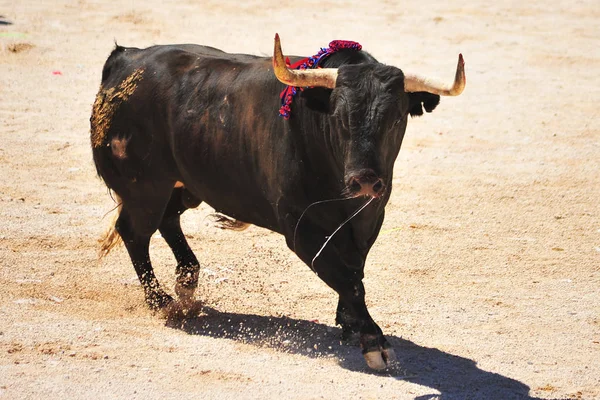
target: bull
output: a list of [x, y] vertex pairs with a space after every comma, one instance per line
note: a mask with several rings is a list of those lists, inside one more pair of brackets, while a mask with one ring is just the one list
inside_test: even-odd
[[[276, 34], [273, 59], [243, 54], [230, 54], [214, 48], [197, 45], [163, 45], [140, 49], [116, 45], [103, 67], [101, 85], [90, 116], [92, 153], [98, 175], [119, 199], [118, 217], [104, 239], [102, 251], [106, 254], [119, 240], [123, 241], [142, 286], [147, 304], [154, 309], [164, 309], [175, 301], [158, 283], [149, 256], [149, 241], [158, 229], [177, 259], [175, 292], [181, 301], [190, 301], [197, 286], [200, 264], [188, 244], [180, 226], [181, 213], [206, 201], [235, 228], [253, 224], [284, 235], [288, 247], [340, 296], [335, 318], [345, 338], [358, 332], [363, 354], [370, 369], [384, 369], [396, 359], [392, 348], [367, 310], [362, 280], [366, 258], [379, 233], [390, 196], [394, 162], [400, 150], [409, 117], [433, 111], [442, 96], [460, 95], [465, 85], [464, 62], [460, 54], [454, 82], [451, 86], [433, 84], [428, 80], [381, 63], [364, 50], [343, 47], [317, 60], [316, 65], [294, 69], [285, 60]], [[281, 96], [294, 100], [281, 106]], [[303, 61], [298, 56], [288, 62]]]

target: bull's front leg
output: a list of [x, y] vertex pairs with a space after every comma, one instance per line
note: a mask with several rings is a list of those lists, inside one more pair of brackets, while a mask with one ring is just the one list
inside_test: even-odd
[[336, 314], [336, 319], [335, 321], [342, 329], [341, 339], [344, 341], [348, 341], [352, 338], [354, 334], [360, 333], [360, 324], [352, 309], [340, 299], [338, 303]]
[[299, 225], [298, 220], [299, 213], [292, 208], [288, 209], [280, 202], [280, 225], [288, 246], [294, 252], [329, 286], [339, 294], [339, 302], [336, 314], [336, 323], [342, 326], [342, 339], [347, 338], [354, 333], [359, 333], [362, 352], [369, 367], [378, 370], [384, 369], [397, 360], [393, 350], [384, 336], [382, 331], [369, 314], [365, 301], [365, 290], [362, 280], [366, 256], [375, 239], [383, 221], [383, 213], [377, 218], [370, 218], [374, 221], [370, 231], [371, 235], [359, 245], [349, 229], [341, 229], [315, 260], [315, 256], [320, 250], [331, 231], [323, 228], [317, 223], [320, 219], [311, 220], [306, 217]]
[[315, 271], [322, 280], [336, 291], [340, 297], [336, 318], [336, 322], [342, 326], [342, 337], [346, 338], [354, 332], [360, 333], [360, 343], [363, 355], [369, 367], [373, 369], [380, 370], [387, 368], [396, 361], [394, 350], [384, 336], [382, 331], [369, 314], [365, 301], [365, 290], [362, 281], [362, 272], [354, 271], [347, 267], [323, 262], [314, 264]]

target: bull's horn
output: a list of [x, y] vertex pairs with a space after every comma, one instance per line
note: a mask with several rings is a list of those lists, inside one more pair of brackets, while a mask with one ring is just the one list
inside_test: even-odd
[[434, 84], [423, 78], [412, 75], [406, 75], [404, 83], [405, 92], [427, 92], [444, 96], [456, 96], [462, 93], [466, 84], [466, 80], [464, 68], [464, 61], [461, 53], [459, 55], [455, 78], [453, 86], [449, 88], [444, 85]]
[[306, 70], [295, 70], [289, 69], [286, 65], [284, 57], [282, 53], [279, 35], [275, 34], [275, 40], [273, 61], [274, 73], [278, 80], [287, 85], [298, 87], [324, 87], [332, 89], [335, 88], [337, 76], [337, 68], [325, 68]]

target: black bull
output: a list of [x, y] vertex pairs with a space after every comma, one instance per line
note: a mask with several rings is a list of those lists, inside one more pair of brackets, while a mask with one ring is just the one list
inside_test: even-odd
[[[154, 274], [148, 253], [150, 238], [158, 228], [177, 259], [175, 291], [181, 300], [189, 301], [197, 285], [199, 265], [182, 232], [179, 215], [203, 201], [233, 219], [260, 226], [284, 235], [288, 245], [330, 287], [339, 294], [336, 322], [346, 335], [359, 332], [362, 349], [370, 368], [382, 369], [395, 358], [382, 332], [367, 311], [362, 280], [366, 257], [380, 230], [391, 191], [393, 167], [405, 133], [408, 115], [420, 115], [436, 108], [440, 95], [458, 95], [464, 86], [464, 72], [460, 57], [455, 84], [450, 90], [427, 85], [427, 81], [406, 77], [400, 69], [379, 63], [366, 52], [344, 49], [327, 57], [319, 69], [300, 76], [284, 67], [278, 36], [273, 59], [241, 54], [229, 54], [210, 47], [194, 45], [155, 46], [145, 49], [116, 47], [104, 65], [101, 85], [90, 120], [93, 155], [98, 174], [121, 200], [120, 211], [113, 230], [108, 233], [103, 248], [107, 252], [120, 236], [126, 246], [150, 307], [157, 309], [168, 307], [174, 300], [160, 286]], [[278, 116], [280, 94], [286, 85], [307, 87], [295, 99], [289, 121]], [[341, 228], [321, 252], [322, 246], [333, 230], [370, 199], [371, 203]], [[343, 200], [315, 204], [307, 209], [312, 203], [333, 199]]]

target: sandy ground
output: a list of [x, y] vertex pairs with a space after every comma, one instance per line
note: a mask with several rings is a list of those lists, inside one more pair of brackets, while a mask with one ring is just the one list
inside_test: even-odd
[[[539, 6], [524, 1], [484, 2], [357, 2], [353, 5], [331, 0], [292, 2], [157, 1], [0, 1], [0, 398], [5, 399], [205, 399], [436, 399], [600, 399], [600, 130], [598, 106], [600, 99], [600, 10], [597, 1], [551, 1]], [[94, 171], [89, 142], [89, 118], [103, 63], [116, 41], [128, 46], [189, 42], [206, 44], [229, 51], [270, 55], [275, 31], [281, 35], [285, 53], [311, 55], [334, 38], [356, 40], [381, 61], [414, 72], [451, 81], [458, 52], [465, 54], [468, 84], [460, 98], [445, 99], [434, 113], [411, 121], [395, 169], [394, 190], [381, 236], [368, 258], [365, 282], [370, 310], [396, 348], [400, 366], [380, 374], [367, 371], [358, 347], [339, 343], [334, 314], [337, 296], [288, 250], [280, 236], [255, 227], [241, 233], [220, 231], [210, 223], [206, 205], [184, 214], [184, 228], [203, 266], [198, 298], [207, 307], [201, 316], [175, 324], [147, 311], [136, 276], [123, 247], [98, 262], [96, 241], [108, 223], [113, 203]], [[159, 278], [170, 289], [174, 282], [174, 259], [161, 239], [155, 238], [151, 250]]]

